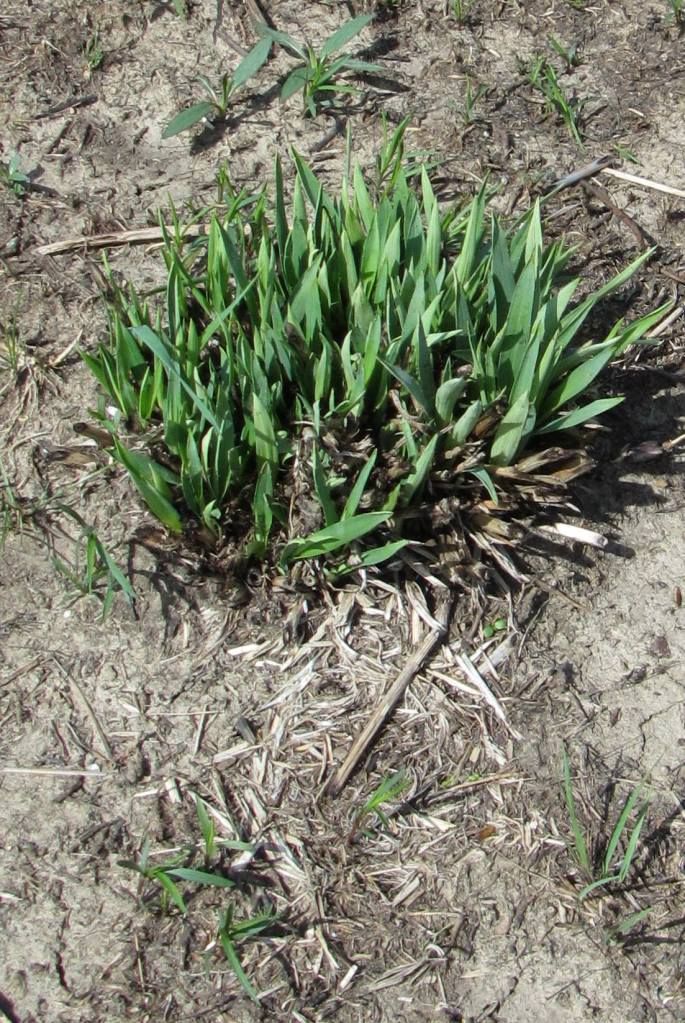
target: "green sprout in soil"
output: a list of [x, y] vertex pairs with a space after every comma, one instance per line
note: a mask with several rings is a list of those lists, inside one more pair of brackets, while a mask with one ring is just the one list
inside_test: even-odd
[[[625, 884], [636, 857], [640, 835], [648, 813], [650, 804], [648, 800], [642, 800], [643, 786], [636, 786], [629, 794], [607, 841], [596, 856], [592, 856], [582, 827], [578, 818], [569, 758], [564, 750], [563, 763], [563, 789], [572, 837], [571, 851], [587, 883], [583, 887], [577, 895], [581, 902], [600, 889], [608, 888], [611, 892], [618, 892]], [[618, 938], [646, 917], [652, 909], [646, 908], [632, 914], [613, 929], [609, 936], [610, 940]]]
[[541, 445], [615, 407], [622, 398], [599, 396], [594, 385], [606, 366], [644, 336], [666, 307], [628, 324], [617, 322], [604, 337], [582, 338], [582, 325], [600, 301], [623, 285], [652, 254], [646, 251], [588, 297], [572, 303], [581, 281], [565, 272], [572, 253], [562, 242], [544, 243], [539, 203], [511, 228], [486, 212], [486, 188], [464, 205], [441, 210], [424, 168], [414, 188], [408, 179], [403, 157], [403, 123], [385, 144], [392, 153], [380, 190], [371, 189], [357, 166], [334, 197], [296, 152], [288, 205], [283, 165], [275, 162], [273, 199], [236, 192], [226, 213], [213, 215], [206, 236], [185, 242], [180, 224], [164, 230], [165, 302], [150, 305], [132, 290], [111, 289], [109, 340], [83, 357], [128, 429], [102, 418], [111, 435], [111, 454], [127, 471], [151, 512], [173, 533], [190, 532], [211, 545], [231, 536], [252, 557], [277, 561], [282, 571], [299, 559], [322, 557], [334, 576], [391, 559], [430, 522], [429, 508], [448, 498], [464, 508], [488, 495], [493, 509], [517, 475], [509, 469], [533, 446], [528, 467], [559, 458], [559, 447], [541, 451]]
[[98, 535], [93, 527], [88, 525], [72, 508], [62, 505], [59, 510], [77, 521], [81, 528], [81, 535], [77, 540], [73, 563], [69, 564], [57, 555], [53, 555], [53, 563], [56, 569], [70, 584], [79, 596], [96, 596], [102, 603], [101, 620], [105, 620], [111, 610], [116, 593], [121, 592], [131, 608], [135, 605], [135, 592], [127, 576]]
[[162, 134], [162, 138], [170, 138], [194, 127], [199, 123], [205, 121], [215, 122], [226, 117], [234, 93], [259, 71], [268, 58], [271, 47], [270, 40], [261, 40], [244, 58], [232, 75], [223, 75], [218, 90], [205, 76], [199, 75], [198, 78], [208, 98], [181, 111], [167, 124]]
[[527, 67], [527, 75], [532, 86], [545, 97], [547, 109], [552, 113], [556, 113], [562, 120], [566, 126], [570, 135], [579, 147], [583, 148], [583, 143], [580, 120], [585, 101], [573, 96], [568, 96], [562, 85], [554, 68], [544, 57], [536, 57]]
[[84, 56], [89, 75], [101, 68], [104, 62], [104, 53], [99, 32], [97, 28], [87, 40], [84, 46]]
[[475, 0], [452, 0], [451, 10], [454, 18], [458, 25], [465, 25], [473, 8], [475, 5]]
[[261, 25], [257, 28], [262, 37], [244, 58], [232, 75], [223, 75], [219, 88], [215, 88], [205, 76], [197, 76], [208, 98], [179, 112], [165, 127], [162, 137], [168, 138], [190, 129], [202, 121], [217, 122], [226, 118], [234, 92], [256, 75], [268, 59], [273, 45], [278, 45], [300, 61], [288, 74], [282, 85], [280, 95], [283, 101], [298, 92], [302, 92], [305, 112], [313, 117], [323, 110], [335, 107], [340, 96], [357, 93], [357, 89], [348, 82], [340, 80], [345, 75], [382, 71], [379, 65], [356, 59], [345, 53], [334, 56], [372, 20], [372, 14], [358, 16], [346, 22], [327, 38], [317, 52], [308, 42], [301, 42], [286, 33]]
[[0, 162], [0, 181], [10, 188], [18, 198], [23, 198], [30, 184], [30, 178], [28, 172], [23, 169], [18, 152], [13, 152], [10, 156], [7, 164]]
[[[148, 901], [149, 888], [158, 895], [161, 911], [168, 914], [174, 907], [185, 917], [189, 915], [190, 896], [203, 889], [234, 889], [236, 883], [220, 871], [219, 866], [211, 864], [220, 848], [255, 851], [249, 843], [217, 839], [215, 829], [204, 802], [196, 795], [195, 804], [204, 844], [204, 863], [201, 869], [193, 867], [194, 849], [183, 849], [174, 857], [157, 864], [153, 863], [149, 839], [144, 839], [138, 860], [121, 860], [118, 865], [138, 874], [143, 882], [142, 899]], [[239, 922], [235, 919], [233, 906], [221, 911], [217, 937], [225, 957], [247, 995], [257, 1002], [258, 997], [241, 964], [236, 947], [237, 943], [257, 937], [276, 922], [277, 916], [271, 912], [261, 912]]]
[[[404, 770], [399, 770], [383, 779], [360, 810], [355, 816], [351, 830], [348, 836], [348, 843], [352, 843], [362, 824], [369, 815], [374, 815], [377, 822], [387, 830], [389, 826], [389, 820], [384, 808], [389, 803], [397, 800], [410, 786], [410, 780]], [[365, 830], [363, 833], [368, 836], [370, 832]]]
[[259, 30], [263, 37], [274, 42], [298, 59], [299, 63], [286, 77], [280, 92], [281, 99], [286, 100], [298, 92], [302, 92], [305, 112], [313, 118], [322, 110], [329, 109], [339, 104], [338, 96], [357, 93], [357, 89], [349, 83], [341, 80], [341, 76], [349, 74], [356, 75], [383, 70], [379, 65], [356, 59], [345, 53], [335, 57], [372, 19], [372, 14], [358, 16], [346, 22], [325, 40], [317, 52], [308, 42], [302, 42], [283, 32], [275, 30], [265, 25], [260, 26]]
[[267, 912], [257, 914], [239, 922], [234, 919], [233, 907], [228, 907], [221, 915], [219, 923], [218, 936], [221, 947], [228, 962], [234, 972], [246, 994], [255, 1002], [259, 1001], [259, 996], [247, 976], [240, 960], [236, 946], [241, 942], [255, 939], [267, 929], [273, 928], [276, 919], [275, 915]]
[[685, 0], [667, 0], [667, 4], [670, 9], [672, 22], [682, 30], [685, 26]]
[[479, 101], [488, 91], [488, 87], [482, 83], [477, 85], [474, 90], [472, 79], [467, 74], [465, 85], [464, 110], [464, 120], [467, 125], [471, 124], [477, 119], [473, 109]]
[[556, 37], [550, 35], [549, 40], [550, 45], [564, 62], [567, 71], [569, 72], [581, 64], [580, 45], [578, 42], [569, 45], [565, 45], [559, 41]]

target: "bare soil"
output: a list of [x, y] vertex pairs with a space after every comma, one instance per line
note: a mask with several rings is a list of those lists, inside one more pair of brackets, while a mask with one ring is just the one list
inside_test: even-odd
[[[353, 587], [325, 606], [261, 581], [210, 577], [147, 517], [128, 482], [73, 430], [97, 403], [97, 390], [77, 354], [105, 337], [99, 254], [79, 245], [60, 255], [40, 255], [41, 244], [155, 224], [159, 208], [212, 203], [220, 165], [250, 190], [269, 182], [274, 157], [294, 146], [334, 183], [339, 182], [348, 120], [359, 159], [371, 165], [386, 117], [412, 116], [409, 147], [431, 156], [443, 198], [470, 194], [488, 174], [503, 210], [521, 211], [545, 186], [599, 155], [652, 180], [685, 188], [685, 63], [680, 33], [665, 2], [468, 2], [463, 22], [438, 2], [386, 2], [360, 43], [386, 69], [338, 118], [303, 119], [298, 97], [280, 105], [277, 84], [290, 62], [282, 52], [236, 101], [227, 125], [163, 141], [162, 128], [181, 107], [201, 97], [197, 73], [216, 81], [255, 40], [251, 4], [192, 0], [188, 20], [155, 2], [6, 0], [0, 15], [0, 160], [17, 151], [31, 181], [21, 196], [0, 180], [0, 425], [4, 474], [0, 592], [0, 1013], [14, 1023], [141, 1020], [529, 1021], [629, 1023], [685, 1019], [683, 931], [685, 719], [682, 667], [685, 651], [685, 494], [678, 446], [659, 448], [683, 430], [682, 321], [676, 321], [655, 348], [626, 360], [610, 381], [630, 399], [609, 416], [594, 448], [600, 466], [573, 493], [584, 522], [613, 540], [604, 552], [563, 543], [530, 557], [530, 583], [509, 594], [494, 590], [486, 606], [460, 596], [449, 637], [411, 685], [400, 707], [339, 798], [326, 797], [324, 786], [389, 684], [426, 635], [419, 604], [390, 586]], [[592, 282], [605, 279], [653, 239], [659, 251], [610, 312], [632, 314], [672, 297], [682, 304], [685, 279], [685, 200], [603, 176], [555, 197], [547, 227], [578, 244], [577, 264]], [[137, 858], [147, 836], [155, 864], [201, 842], [193, 795], [210, 806], [219, 838], [250, 843], [250, 851], [223, 850], [220, 861], [236, 888], [187, 890], [188, 914], [161, 910], [158, 894], [119, 862]], [[599, 857], [628, 794], [640, 783], [652, 802], [628, 878], [579, 902], [583, 879], [570, 847], [571, 829], [561, 785], [563, 748], [572, 759], [578, 814]], [[82, 528], [65, 507], [83, 517], [131, 575], [137, 594], [135, 614], [120, 596], [105, 622], [97, 598], [79, 595], [54, 561], [74, 562]], [[230, 904], [239, 920], [266, 910], [278, 915], [273, 928], [237, 949], [260, 1003], [248, 1000], [216, 941], [219, 913]], [[267, 0], [264, 10], [278, 28], [319, 42], [359, 6]], [[568, 96], [582, 102], [583, 151], [530, 83], [520, 64], [543, 52], [552, 61]], [[116, 276], [152, 288], [163, 279], [156, 250], [114, 245], [107, 254]], [[381, 779], [403, 768], [411, 784], [383, 827], [371, 814], [355, 832], [355, 818]], [[482, 652], [482, 627], [502, 614], [509, 622], [496, 669]], [[500, 719], [459, 667], [458, 653], [468, 651], [505, 713]], [[580, 64], [565, 70], [549, 38], [578, 47]]]

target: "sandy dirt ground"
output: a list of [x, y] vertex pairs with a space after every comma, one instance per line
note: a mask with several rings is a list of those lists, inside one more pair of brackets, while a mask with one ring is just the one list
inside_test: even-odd
[[[81, 428], [99, 397], [80, 356], [107, 336], [100, 253], [77, 243], [45, 256], [39, 246], [155, 225], [159, 210], [210, 204], [222, 165], [239, 187], [269, 185], [275, 156], [294, 145], [332, 183], [339, 183], [348, 121], [360, 161], [372, 163], [383, 121], [411, 116], [407, 145], [430, 158], [441, 198], [471, 194], [488, 174], [504, 211], [522, 210], [546, 185], [597, 157], [656, 182], [685, 189], [685, 58], [681, 31], [667, 2], [385, 2], [360, 38], [359, 48], [385, 68], [338, 118], [305, 119], [297, 97], [280, 104], [277, 84], [291, 63], [281, 51], [237, 98], [225, 125], [164, 140], [163, 128], [178, 110], [201, 97], [198, 72], [216, 82], [256, 40], [254, 4], [191, 0], [186, 21], [172, 3], [5, 0], [0, 13], [0, 160], [29, 177], [22, 185], [0, 176], [0, 445], [2, 460], [0, 586], [0, 1013], [13, 1023], [113, 1023], [118, 1020], [455, 1021], [631, 1023], [685, 1019], [684, 961], [685, 613], [685, 491], [678, 438], [685, 422], [681, 319], [656, 344], [613, 369], [609, 384], [629, 400], [607, 417], [592, 450], [599, 467], [573, 490], [581, 523], [611, 538], [604, 551], [563, 542], [529, 554], [528, 582], [507, 594], [457, 599], [450, 635], [418, 673], [393, 718], [338, 798], [324, 788], [382, 694], [426, 636], [419, 596], [384, 583], [348, 588], [327, 602], [306, 601], [267, 581], [211, 575], [192, 552], [174, 547], [141, 507], [128, 480], [85, 443]], [[683, 296], [685, 285], [685, 199], [603, 174], [554, 198], [546, 227], [578, 245], [578, 265], [592, 281], [604, 280], [648, 244], [657, 254], [617, 300], [628, 315]], [[578, 901], [583, 884], [561, 779], [564, 749], [570, 760], [577, 811], [597, 876], [612, 830], [631, 791], [650, 804], [628, 876]], [[212, 865], [235, 883], [231, 890], [186, 885], [187, 914], [160, 904], [160, 889], [125, 867], [149, 843], [150, 864], [204, 862], [197, 798], [206, 808], [220, 841]], [[96, 596], [79, 593], [86, 523], [132, 578], [135, 610], [119, 596], [105, 622]], [[267, 0], [261, 12], [277, 27], [318, 43], [361, 5]], [[539, 53], [551, 61], [579, 117], [583, 149], [531, 83], [526, 69]], [[237, 922], [271, 912], [271, 926], [235, 947], [259, 1001], [249, 1000], [217, 939], [220, 915], [230, 908]], [[163, 278], [155, 246], [113, 245], [106, 251], [115, 277], [152, 290]], [[358, 814], [383, 778], [402, 769], [409, 787], [390, 804], [387, 824]], [[466, 651], [505, 713], [500, 717], [463, 671]], [[482, 629], [500, 616], [508, 628], [489, 645]]]

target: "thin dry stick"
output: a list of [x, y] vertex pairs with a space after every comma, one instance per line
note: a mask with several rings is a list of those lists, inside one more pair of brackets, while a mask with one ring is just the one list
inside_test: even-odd
[[102, 746], [106, 757], [110, 762], [114, 762], [114, 756], [113, 751], [106, 734], [99, 721], [93, 707], [81, 685], [75, 679], [62, 665], [55, 656], [53, 660], [66, 680], [70, 683], [79, 695], [93, 724]]
[[685, 191], [680, 189], [653, 181], [649, 179], [611, 168], [603, 167], [601, 173], [650, 189], [679, 197], [685, 198]]
[[[105, 233], [97, 235], [68, 237], [58, 242], [38, 246], [36, 252], [40, 255], [54, 255], [81, 249], [95, 249], [133, 244], [145, 244], [164, 243], [164, 234], [161, 227], [149, 227], [133, 229], [114, 233]], [[190, 238], [200, 237], [206, 234], [209, 226], [205, 224], [191, 224], [179, 229], [183, 237]], [[174, 228], [166, 228], [167, 233], [172, 236], [176, 233]]]
[[100, 780], [108, 775], [103, 772], [84, 769], [35, 768], [11, 767], [0, 768], [0, 773], [21, 775], [38, 776], [93, 778]]
[[426, 660], [446, 635], [453, 604], [453, 598], [449, 598], [440, 606], [435, 617], [440, 627], [431, 631], [400, 672], [361, 732], [355, 740], [345, 760], [333, 776], [326, 789], [327, 793], [334, 797], [339, 795], [343, 788], [403, 695], [411, 682], [421, 669]]
[[5, 679], [0, 679], [0, 687], [3, 687], [12, 683], [23, 674], [25, 674], [33, 670], [40, 665], [44, 661], [44, 657], [40, 655], [29, 662], [19, 667], [15, 670]]

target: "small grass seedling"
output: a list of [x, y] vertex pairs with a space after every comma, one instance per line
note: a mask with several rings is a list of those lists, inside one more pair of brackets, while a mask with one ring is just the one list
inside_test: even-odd
[[273, 926], [277, 919], [275, 915], [270, 913], [261, 913], [242, 921], [236, 921], [234, 917], [233, 908], [230, 907], [221, 914], [218, 931], [218, 937], [221, 947], [228, 962], [246, 994], [256, 1003], [260, 1000], [257, 992], [244, 971], [236, 947], [239, 943], [256, 938], [267, 929]]
[[15, 376], [19, 369], [22, 347], [20, 342], [18, 326], [14, 314], [11, 314], [5, 324], [0, 323], [0, 365], [4, 368], [9, 369]]
[[30, 178], [27, 171], [22, 168], [20, 158], [17, 152], [11, 153], [7, 164], [0, 162], [0, 181], [10, 188], [18, 198], [23, 198], [27, 191], [30, 184]]
[[479, 101], [488, 91], [487, 86], [478, 83], [474, 91], [473, 83], [470, 77], [466, 76], [464, 103], [464, 119], [467, 125], [473, 124], [477, 117], [474, 112], [474, 108]]
[[452, 14], [457, 24], [462, 25], [466, 24], [472, 9], [475, 4], [475, 0], [452, 0], [452, 7], [451, 5]]
[[633, 150], [626, 146], [616, 143], [612, 148], [616, 155], [621, 159], [634, 164], [638, 164], [639, 162], [638, 158]]
[[681, 32], [685, 27], [685, 0], [667, 0], [667, 4], [670, 9], [670, 14], [672, 22], [680, 28]]
[[580, 125], [580, 118], [585, 101], [567, 95], [553, 66], [543, 57], [537, 57], [528, 65], [527, 72], [531, 85], [545, 97], [547, 109], [551, 112], [556, 113], [563, 121], [571, 136], [579, 147], [583, 147]]
[[271, 41], [262, 39], [248, 53], [232, 75], [224, 74], [218, 89], [203, 75], [198, 75], [198, 79], [208, 98], [181, 111], [167, 124], [162, 133], [162, 138], [166, 139], [191, 129], [202, 121], [215, 122], [223, 120], [227, 115], [234, 93], [259, 71], [268, 58], [271, 48]]
[[131, 607], [135, 604], [135, 592], [128, 578], [112, 556], [94, 529], [90, 526], [69, 506], [61, 505], [59, 509], [77, 521], [82, 530], [81, 536], [77, 539], [74, 563], [70, 565], [56, 555], [53, 556], [53, 563], [58, 572], [65, 577], [74, 588], [79, 596], [96, 596], [102, 603], [101, 621], [104, 621], [111, 609], [116, 593], [121, 592]]
[[104, 62], [104, 51], [102, 47], [99, 31], [96, 29], [91, 36], [87, 39], [83, 49], [87, 77], [97, 70], [101, 68]]
[[[387, 830], [389, 826], [389, 819], [383, 808], [386, 804], [397, 800], [410, 786], [410, 780], [404, 770], [400, 770], [384, 778], [377, 787], [364, 805], [355, 816], [352, 827], [348, 836], [348, 843], [352, 843], [360, 829], [360, 827], [369, 815], [375, 815], [374, 827], [381, 825]], [[365, 829], [362, 833], [366, 837], [370, 837], [372, 832]]]
[[355, 17], [346, 22], [327, 38], [317, 52], [308, 42], [302, 42], [285, 33], [263, 25], [258, 28], [263, 37], [272, 41], [297, 58], [299, 62], [284, 80], [280, 94], [282, 100], [286, 100], [298, 92], [302, 92], [305, 112], [313, 118], [322, 110], [338, 106], [340, 96], [358, 93], [358, 89], [340, 78], [345, 75], [383, 71], [379, 65], [356, 59], [346, 53], [333, 57], [344, 47], [372, 20], [373, 15], [368, 14]]
[[136, 872], [145, 880], [151, 882], [160, 889], [160, 904], [163, 912], [168, 912], [173, 904], [184, 916], [188, 910], [182, 891], [177, 882], [181, 881], [205, 887], [235, 888], [234, 882], [221, 874], [180, 865], [187, 859], [187, 852], [183, 852], [173, 859], [154, 866], [150, 861], [150, 843], [147, 837], [143, 843], [139, 859], [118, 861], [118, 865]]
[[[607, 887], [617, 888], [625, 883], [635, 859], [640, 836], [649, 808], [649, 801], [643, 800], [638, 807], [643, 788], [640, 784], [630, 792], [603, 850], [598, 859], [591, 857], [587, 842], [577, 814], [569, 758], [564, 750], [563, 763], [563, 789], [571, 829], [573, 854], [587, 882], [577, 895], [581, 902], [594, 892]], [[637, 807], [637, 813], [631, 826], [631, 818]], [[642, 910], [640, 920], [647, 912]]]
[[549, 36], [549, 44], [564, 62], [568, 72], [577, 67], [581, 64], [580, 45], [578, 42], [566, 46], [553, 36]]

